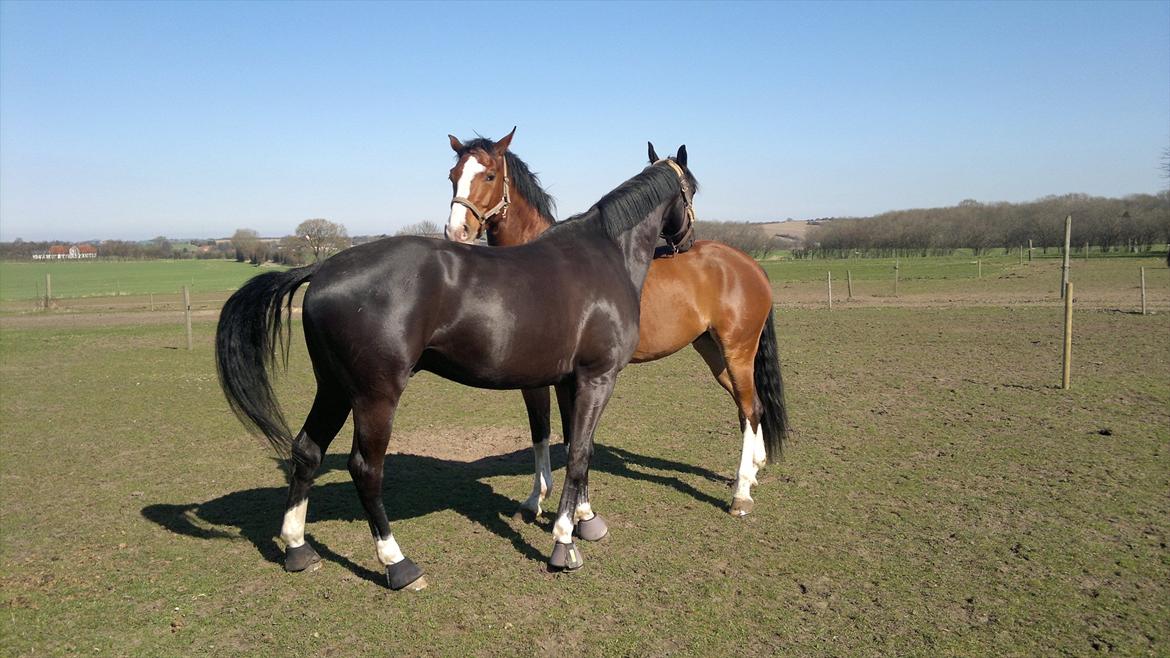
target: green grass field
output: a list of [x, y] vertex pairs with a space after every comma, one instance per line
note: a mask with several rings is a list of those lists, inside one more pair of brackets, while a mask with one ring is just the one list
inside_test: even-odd
[[260, 270], [249, 264], [223, 260], [100, 261], [30, 261], [26, 262], [0, 261], [0, 301], [10, 301], [32, 299], [45, 293], [45, 275], [50, 274], [53, 295], [63, 299], [123, 295], [173, 294], [186, 285], [195, 293], [233, 290]]
[[[383, 587], [368, 530], [345, 465], [351, 429], [341, 431], [310, 500], [308, 535], [325, 560], [314, 574], [285, 574], [278, 537], [285, 492], [282, 473], [266, 447], [245, 433], [221, 397], [212, 362], [212, 321], [196, 323], [196, 350], [185, 351], [181, 327], [139, 323], [140, 312], [82, 324], [59, 312], [0, 316], [0, 652], [5, 655], [352, 654], [453, 655], [580, 654], [993, 655], [1170, 654], [1170, 467], [1170, 314], [1142, 315], [1090, 306], [1075, 313], [1073, 389], [1059, 390], [1060, 310], [1043, 304], [904, 306], [890, 298], [885, 306], [781, 307], [776, 319], [792, 417], [799, 431], [785, 459], [763, 471], [752, 515], [736, 520], [725, 513], [741, 440], [732, 406], [691, 351], [625, 370], [601, 424], [590, 483], [594, 507], [610, 521], [611, 536], [582, 547], [587, 565], [577, 574], [548, 574], [544, 564], [552, 545], [549, 518], [529, 526], [510, 517], [531, 486], [531, 458], [520, 394], [464, 388], [424, 373], [413, 378], [399, 410], [387, 465], [386, 502], [403, 551], [426, 569], [431, 586], [421, 594], [391, 593]], [[313, 396], [310, 366], [299, 338], [278, 392], [295, 424]], [[1048, 270], [1004, 281], [1045, 299]], [[559, 495], [564, 459], [559, 448], [553, 453]], [[940, 278], [938, 298], [948, 298], [953, 282]]]

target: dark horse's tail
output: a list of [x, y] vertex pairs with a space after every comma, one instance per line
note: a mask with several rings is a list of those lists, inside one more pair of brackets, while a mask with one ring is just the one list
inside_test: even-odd
[[777, 349], [773, 317], [773, 313], [770, 309], [766, 323], [760, 337], [754, 364], [754, 381], [756, 394], [762, 406], [761, 424], [763, 431], [767, 460], [771, 463], [781, 457], [785, 441], [789, 437], [790, 429], [784, 395], [784, 389]]
[[221, 312], [216, 334], [216, 361], [220, 384], [234, 413], [249, 430], [264, 435], [281, 456], [290, 456], [292, 441], [291, 432], [275, 397], [268, 371], [276, 360], [276, 349], [278, 344], [286, 360], [291, 333], [282, 331], [283, 302], [286, 297], [290, 314], [295, 290], [310, 279], [319, 265], [315, 264], [282, 272], [269, 272], [253, 277], [227, 300]]

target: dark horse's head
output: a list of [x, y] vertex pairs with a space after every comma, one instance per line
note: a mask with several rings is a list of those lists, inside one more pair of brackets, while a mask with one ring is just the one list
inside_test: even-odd
[[[659, 158], [652, 143], [648, 142], [648, 155], [651, 166], [661, 163], [667, 164], [678, 176], [682, 193], [676, 202], [679, 207], [668, 213], [667, 220], [663, 225], [661, 236], [675, 253], [689, 250], [695, 241], [694, 230], [695, 215], [693, 207], [693, 197], [698, 188], [697, 181], [687, 167], [687, 153], [685, 144], [679, 147], [676, 155]], [[674, 223], [669, 219], [674, 218]]]

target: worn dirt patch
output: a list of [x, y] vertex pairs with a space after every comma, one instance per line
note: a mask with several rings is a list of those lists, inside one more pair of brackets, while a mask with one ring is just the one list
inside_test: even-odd
[[[417, 455], [450, 461], [469, 463], [500, 460], [511, 462], [531, 463], [533, 458], [531, 450], [531, 437], [524, 428], [490, 427], [469, 429], [436, 429], [395, 431], [391, 439], [388, 453]], [[561, 443], [560, 436], [554, 436], [550, 442], [555, 445]]]

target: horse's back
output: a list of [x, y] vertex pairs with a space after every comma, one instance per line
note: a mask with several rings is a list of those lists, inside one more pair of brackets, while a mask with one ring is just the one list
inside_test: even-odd
[[634, 359], [638, 361], [654, 360], [673, 353], [689, 344], [701, 334], [720, 325], [726, 330], [735, 327], [760, 327], [771, 308], [772, 289], [766, 274], [757, 262], [748, 254], [722, 243], [713, 241], [697, 241], [688, 251], [672, 256], [655, 259], [652, 263], [642, 292], [640, 341]]

